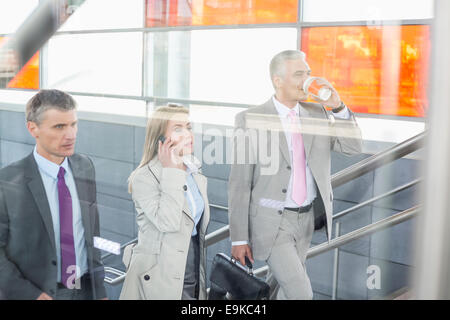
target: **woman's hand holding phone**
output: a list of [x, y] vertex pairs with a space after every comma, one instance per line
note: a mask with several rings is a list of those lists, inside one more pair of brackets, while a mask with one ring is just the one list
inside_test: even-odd
[[163, 139], [158, 139], [158, 158], [161, 162], [163, 167], [168, 168], [175, 168], [184, 169], [184, 166], [182, 158], [180, 155], [180, 153], [183, 147], [183, 138], [179, 141], [174, 141], [169, 137], [164, 140], [164, 142], [160, 141]]

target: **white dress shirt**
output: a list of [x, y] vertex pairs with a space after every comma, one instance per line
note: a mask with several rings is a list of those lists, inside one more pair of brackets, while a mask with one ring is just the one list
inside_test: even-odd
[[[279, 115], [285, 134], [287, 142], [289, 152], [290, 156], [290, 163], [292, 163], [292, 149], [291, 134], [289, 129], [290, 123], [288, 116], [291, 110], [295, 110], [297, 116], [299, 116], [300, 106], [298, 102], [293, 109], [286, 106], [277, 100], [274, 95], [272, 98], [276, 109]], [[317, 194], [317, 189], [315, 185], [313, 176], [306, 159], [306, 180], [307, 196], [305, 200], [301, 206], [307, 206], [316, 198]], [[291, 170], [291, 173], [286, 194], [285, 202], [283, 207], [294, 208], [298, 208], [299, 206], [292, 198], [293, 170]], [[333, 113], [334, 117], [343, 119], [347, 119], [351, 116], [347, 107], [346, 106], [344, 109], [337, 113]], [[248, 241], [232, 241], [232, 246], [248, 244]]]

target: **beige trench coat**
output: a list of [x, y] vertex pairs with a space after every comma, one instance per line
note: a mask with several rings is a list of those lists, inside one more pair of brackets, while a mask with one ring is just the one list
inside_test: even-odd
[[[123, 286], [120, 299], [145, 300], [159, 299], [176, 300], [181, 299], [183, 287], [186, 262], [192, 233], [194, 226], [194, 221], [184, 194], [187, 173], [183, 170], [172, 168], [163, 168], [159, 160], [155, 157], [150, 163], [137, 171], [132, 182], [132, 196], [137, 212], [137, 223], [139, 228], [137, 244], [127, 246], [124, 251], [123, 261], [128, 270]], [[206, 299], [206, 259], [205, 236], [210, 217], [207, 195], [207, 179], [201, 173], [192, 173], [205, 203], [205, 207], [199, 231], [200, 249], [199, 292], [199, 299]]]

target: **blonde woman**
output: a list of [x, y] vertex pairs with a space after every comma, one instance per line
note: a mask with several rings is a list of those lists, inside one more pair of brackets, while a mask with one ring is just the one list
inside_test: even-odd
[[148, 122], [143, 156], [140, 165], [129, 177], [129, 189], [137, 211], [137, 223], [139, 227], [138, 242], [125, 248], [123, 259], [127, 272], [120, 299], [184, 299], [188, 300], [199, 299], [206, 299], [206, 259], [205, 236], [209, 220], [209, 209], [207, 195], [207, 180], [199, 171], [199, 162], [193, 156], [193, 137], [188, 108], [170, 104], [155, 110]]

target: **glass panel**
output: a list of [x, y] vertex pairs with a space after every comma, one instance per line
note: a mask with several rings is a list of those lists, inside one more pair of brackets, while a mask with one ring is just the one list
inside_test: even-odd
[[12, 90], [0, 89], [0, 101], [1, 103], [10, 104], [21, 106], [21, 111], [25, 110], [25, 105], [31, 97], [35, 95], [37, 91], [21, 90]]
[[146, 23], [147, 27], [169, 26], [194, 25], [219, 25], [242, 24], [286, 23], [292, 23], [297, 21], [298, 4], [298, 0], [209, 0], [163, 0], [159, 1], [151, 0], [146, 0]]
[[[417, 121], [408, 121], [393, 119], [368, 118], [364, 117], [358, 117], [357, 120], [359, 126], [362, 132], [362, 137], [364, 141], [370, 141], [394, 143], [400, 143], [412, 137], [421, 133], [425, 130], [425, 123]], [[377, 144], [374, 144], [365, 146], [368, 148], [375, 148]], [[375, 151], [378, 152], [383, 151], [383, 148]]]
[[140, 100], [118, 99], [112, 98], [94, 97], [74, 95], [74, 99], [77, 101], [78, 111], [83, 111], [100, 113], [105, 114], [112, 114], [132, 116], [145, 117], [146, 115], [146, 102]]
[[85, 1], [74, 13], [60, 29], [60, 31], [79, 30], [133, 28], [141, 28], [143, 25], [143, 4], [142, 0], [96, 0], [94, 1]]
[[[17, 74], [13, 72], [2, 70], [0, 72], [0, 87], [5, 88], [14, 88], [35, 89], [39, 89], [39, 51], [21, 68]], [[7, 41], [7, 37], [0, 37], [0, 47]]]
[[433, 8], [434, 0], [341, 0], [305, 0], [303, 8], [303, 19], [308, 22], [329, 21], [343, 21], [368, 20], [372, 23], [377, 21], [386, 20], [413, 19], [428, 19], [433, 17]]
[[424, 115], [428, 106], [428, 100], [427, 96], [430, 48], [430, 26], [416, 25], [414, 26], [395, 26], [373, 27], [356, 26], [304, 28], [302, 32], [302, 50], [306, 53], [308, 62], [314, 75], [325, 77], [334, 85], [343, 100], [356, 112], [420, 117]]
[[280, 51], [297, 46], [297, 31], [293, 28], [257, 29], [200, 30], [149, 34], [148, 45], [148, 55], [154, 58], [148, 62], [148, 95], [176, 98], [189, 98], [195, 100], [256, 104], [262, 103], [269, 98], [273, 90], [269, 75], [269, 64], [272, 57]]
[[14, 33], [19, 27], [38, 5], [39, 0], [2, 0], [0, 3], [0, 34]]
[[[119, 99], [115, 98], [95, 97], [88, 96], [72, 95], [77, 103], [77, 110], [83, 112], [92, 112], [106, 114], [122, 115], [140, 117], [146, 117], [148, 108], [152, 109], [152, 103], [147, 103], [143, 100]], [[27, 102], [37, 93], [36, 91], [8, 90], [0, 90], [0, 102], [4, 104], [8, 104], [20, 106], [23, 111]], [[122, 123], [126, 123], [128, 120], [121, 118], [119, 122], [115, 117], [117, 122]], [[141, 123], [146, 124], [146, 120]], [[106, 120], [102, 117], [101, 121]], [[91, 116], [90, 118], [95, 118]]]
[[113, 34], [96, 34], [62, 35], [53, 37], [49, 42], [48, 49], [48, 82], [48, 87], [69, 91], [100, 93], [105, 93], [141, 96], [142, 54], [142, 33], [115, 33]]
[[235, 122], [235, 118], [236, 114], [246, 109], [245, 108], [229, 107], [214, 106], [200, 105], [189, 105], [190, 112], [190, 116], [191, 122], [196, 124], [215, 125], [233, 127]]

